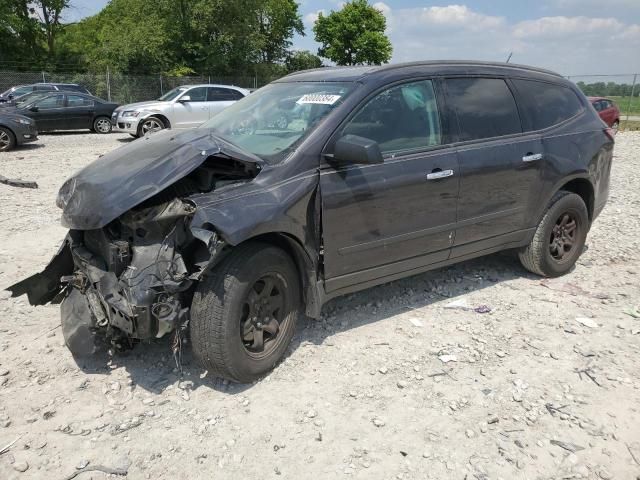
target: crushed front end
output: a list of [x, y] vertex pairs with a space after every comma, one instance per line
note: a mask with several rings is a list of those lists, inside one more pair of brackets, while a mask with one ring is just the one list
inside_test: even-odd
[[[98, 177], [107, 177], [108, 169], [126, 171], [120, 156], [114, 161], [88, 167], [67, 181], [60, 190], [58, 204], [63, 210], [63, 221], [70, 229], [61, 248], [44, 270], [8, 288], [15, 297], [26, 293], [31, 304], [61, 303], [62, 329], [67, 346], [77, 356], [93, 354], [104, 345], [116, 349], [128, 348], [139, 341], [162, 337], [172, 331], [179, 331], [187, 325], [194, 286], [224, 255], [226, 244], [211, 224], [201, 219], [194, 221], [198, 209], [190, 197], [207, 195], [215, 190], [231, 190], [252, 180], [260, 170], [256, 164], [247, 160], [237, 160], [217, 146], [207, 151], [199, 147], [178, 147], [193, 160], [194, 167], [186, 171], [185, 162], [179, 162], [175, 151], [157, 161], [150, 159], [146, 172], [138, 167], [135, 184], [131, 175], [95, 182]], [[140, 202], [137, 196], [140, 191], [153, 192]], [[171, 164], [182, 173], [171, 177]]]

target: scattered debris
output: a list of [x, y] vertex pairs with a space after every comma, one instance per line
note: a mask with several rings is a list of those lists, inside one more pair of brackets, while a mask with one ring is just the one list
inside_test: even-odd
[[552, 439], [550, 443], [566, 450], [572, 453], [574, 453], [581, 450], [584, 450], [584, 447], [568, 442]]
[[0, 176], [0, 184], [4, 184], [15, 187], [37, 189], [39, 185], [34, 181], [28, 181], [17, 179], [10, 179], [1, 175]]
[[640, 307], [630, 307], [623, 310], [623, 313], [637, 319], [640, 319]]
[[446, 364], [446, 363], [453, 362], [457, 362], [457, 356], [455, 355], [441, 355], [437, 358], [439, 358], [439, 360]]
[[25, 434], [22, 434], [14, 439], [14, 440], [1, 449], [0, 450], [0, 455], [1, 455], [9, 451], [9, 449]]
[[63, 480], [72, 480], [77, 476], [83, 473], [93, 471], [99, 471], [105, 473], [109, 475], [126, 476], [128, 473], [128, 468], [112, 468], [100, 465], [95, 465], [91, 466], [87, 466], [81, 469], [74, 472]]
[[590, 328], [597, 328], [598, 324], [592, 319], [585, 317], [576, 317], [576, 321], [582, 325], [587, 327]]
[[462, 298], [461, 299], [455, 300], [449, 303], [444, 306], [445, 309], [457, 309], [461, 310], [468, 311], [473, 309], [468, 303], [466, 299]]
[[489, 313], [493, 310], [487, 305], [481, 305], [473, 309], [474, 311], [475, 312], [479, 314], [484, 314]]

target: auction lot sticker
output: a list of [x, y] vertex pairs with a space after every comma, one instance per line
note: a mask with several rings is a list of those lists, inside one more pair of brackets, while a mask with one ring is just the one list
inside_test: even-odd
[[332, 105], [342, 97], [340, 95], [318, 94], [307, 94], [302, 97], [295, 103], [300, 104], [315, 104]]

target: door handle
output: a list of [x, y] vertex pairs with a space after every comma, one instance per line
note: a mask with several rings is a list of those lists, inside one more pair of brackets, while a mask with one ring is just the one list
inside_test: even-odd
[[436, 180], [453, 176], [454, 173], [452, 169], [446, 170], [441, 170], [437, 169], [426, 175], [427, 176], [427, 180]]
[[522, 157], [522, 161], [525, 162], [530, 162], [540, 160], [544, 157], [541, 153], [538, 153], [534, 154], [530, 152], [528, 153]]

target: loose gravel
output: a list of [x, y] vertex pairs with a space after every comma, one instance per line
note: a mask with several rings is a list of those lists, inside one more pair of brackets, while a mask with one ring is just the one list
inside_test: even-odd
[[[640, 133], [621, 133], [617, 136], [609, 204], [589, 232], [588, 248], [570, 275], [547, 281], [523, 271], [514, 255], [505, 253], [471, 261], [337, 299], [325, 306], [321, 321], [301, 321], [287, 357], [268, 377], [252, 385], [234, 385], [208, 376], [194, 363], [186, 343], [183, 374], [176, 369], [168, 339], [140, 345], [128, 354], [76, 363], [62, 342], [58, 306], [30, 307], [25, 297], [14, 299], [0, 291], [0, 479], [62, 479], [84, 468], [98, 468], [85, 478], [106, 478], [100, 465], [133, 479], [287, 478], [436, 479], [635, 479], [640, 473], [640, 264]], [[0, 288], [42, 269], [65, 236], [55, 204], [57, 190], [65, 178], [100, 155], [131, 140], [126, 135], [63, 134], [42, 136], [39, 143], [0, 155], [0, 175], [39, 182], [37, 191], [0, 185]]]

